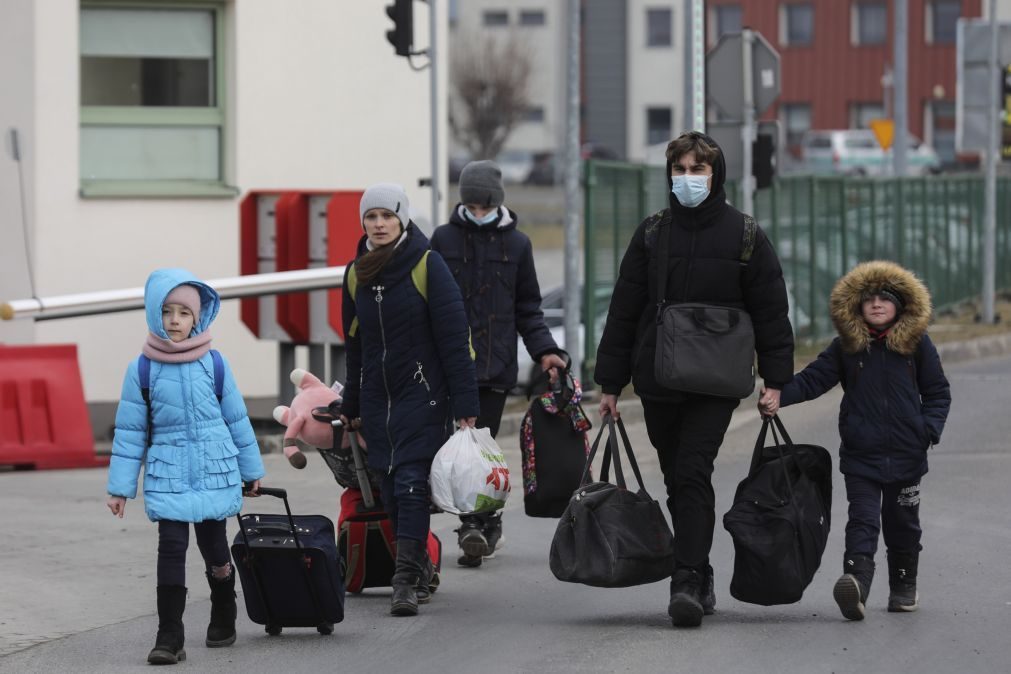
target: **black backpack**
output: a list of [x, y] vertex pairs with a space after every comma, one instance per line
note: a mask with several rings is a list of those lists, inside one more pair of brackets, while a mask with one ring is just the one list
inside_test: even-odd
[[[764, 420], [755, 448], [749, 474], [738, 486], [732, 508], [724, 515], [724, 526], [731, 535], [735, 546], [734, 570], [730, 588], [731, 595], [739, 601], [763, 605], [787, 604], [799, 601], [818, 568], [829, 536], [832, 493], [832, 463], [830, 453], [821, 446], [793, 443], [778, 416]], [[767, 431], [773, 422], [774, 447], [764, 447]], [[784, 443], [780, 444], [776, 429], [782, 434]]]

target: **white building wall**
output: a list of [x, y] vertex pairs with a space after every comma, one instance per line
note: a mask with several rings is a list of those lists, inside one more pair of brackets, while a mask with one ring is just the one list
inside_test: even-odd
[[[452, 45], [481, 43], [490, 40], [504, 40], [512, 36], [521, 41], [533, 64], [530, 93], [531, 105], [544, 108], [544, 123], [522, 122], [515, 128], [505, 144], [504, 149], [526, 150], [534, 152], [555, 150], [561, 146], [565, 131], [565, 78], [567, 37], [565, 0], [532, 0], [517, 4], [511, 0], [460, 0], [457, 4], [457, 21], [451, 33]], [[539, 10], [545, 12], [545, 23], [541, 26], [519, 26], [520, 11]], [[503, 11], [508, 13], [508, 26], [486, 27], [483, 22], [485, 11]], [[465, 151], [457, 139], [451, 139], [451, 152], [461, 154]], [[451, 87], [450, 96], [456, 95]]]
[[[430, 190], [417, 187], [419, 178], [430, 176], [429, 71], [414, 72], [384, 38], [391, 25], [381, 3], [337, 2], [330, 0], [233, 0], [227, 5], [227, 57], [230, 148], [228, 181], [242, 190], [293, 188], [361, 188], [383, 179], [402, 183], [416, 212], [430, 212]], [[142, 286], [149, 271], [160, 266], [185, 266], [204, 279], [238, 275], [238, 206], [240, 197], [204, 199], [83, 199], [78, 196], [79, 8], [77, 0], [48, 0], [31, 14], [29, 0], [6, 0], [0, 6], [0, 51], [6, 92], [0, 102], [0, 122], [19, 121], [31, 134], [32, 224], [39, 296]], [[117, 400], [127, 361], [138, 353], [147, 330], [141, 311], [103, 316], [40, 322], [13, 335], [5, 324], [0, 339], [42, 343], [77, 342], [88, 402]], [[240, 388], [247, 397], [276, 395], [277, 366], [275, 344], [257, 341], [239, 321], [237, 302], [226, 302], [212, 330], [216, 345], [232, 363]], [[7, 160], [0, 163], [2, 300], [27, 295], [23, 275], [9, 272], [23, 264], [22, 248], [7, 243], [14, 218], [10, 215], [11, 174]], [[428, 45], [428, 14], [421, 3], [415, 3], [415, 47]], [[447, 126], [440, 128], [442, 177], [445, 172]], [[445, 3], [439, 3], [442, 47], [446, 36]], [[29, 92], [34, 83], [34, 95], [12, 96], [10, 90]], [[441, 78], [440, 98], [445, 102], [445, 69]]]
[[[672, 115], [672, 138], [683, 131], [684, 110], [685, 72], [688, 66], [685, 59], [685, 2], [673, 0], [628, 0], [628, 120], [627, 151], [629, 161], [642, 161], [646, 158], [647, 136], [647, 109], [651, 107], [670, 107]], [[673, 15], [672, 44], [668, 47], [647, 47], [647, 9], [670, 7]]]

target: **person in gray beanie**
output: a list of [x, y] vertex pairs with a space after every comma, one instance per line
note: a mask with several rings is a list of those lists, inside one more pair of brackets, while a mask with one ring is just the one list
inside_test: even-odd
[[[435, 229], [431, 242], [432, 248], [443, 256], [462, 292], [476, 357], [480, 411], [476, 426], [489, 428], [493, 437], [497, 435], [508, 391], [517, 385], [517, 333], [521, 336], [530, 355], [553, 380], [566, 368], [565, 353], [557, 346], [543, 318], [540, 290], [534, 265], [531, 240], [517, 229], [518, 215], [504, 205], [505, 192], [500, 168], [492, 160], [470, 162], [462, 170], [459, 183], [460, 201], [454, 208], [448, 223]], [[462, 516], [457, 539], [463, 553], [457, 562], [462, 566], [477, 567], [503, 543], [501, 512]]]

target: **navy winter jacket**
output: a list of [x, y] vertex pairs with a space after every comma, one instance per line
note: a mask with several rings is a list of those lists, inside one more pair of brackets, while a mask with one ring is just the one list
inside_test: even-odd
[[349, 293], [346, 274], [343, 289], [343, 324], [346, 336], [347, 376], [341, 411], [349, 418], [362, 417], [362, 431], [368, 446], [369, 467], [387, 472], [404, 463], [432, 459], [448, 435], [453, 419], [478, 416], [479, 405], [465, 313], [460, 292], [440, 254], [429, 251], [427, 259], [427, 301], [410, 275], [430, 246], [427, 237], [411, 222], [405, 238], [377, 277], [367, 284], [359, 281], [353, 299]]
[[[927, 449], [940, 441], [951, 402], [950, 389], [936, 349], [926, 332], [931, 312], [929, 295], [922, 283], [906, 270], [890, 262], [870, 262], [859, 265], [837, 284], [830, 301], [832, 318], [840, 335], [781, 391], [782, 407], [817, 398], [840, 382], [844, 390], [838, 421], [840, 439], [840, 469], [842, 473], [855, 475], [884, 483], [914, 480], [927, 472]], [[884, 339], [872, 337], [860, 313], [860, 298], [886, 287], [902, 295], [906, 305]]]
[[483, 387], [510, 389], [517, 384], [517, 333], [522, 337], [525, 347], [535, 362], [548, 353], [561, 353], [544, 321], [541, 305], [541, 297], [529, 238], [517, 229], [518, 216], [504, 206], [500, 207], [500, 216], [495, 222], [479, 226], [462, 216], [462, 205], [457, 204], [448, 223], [437, 228], [432, 236], [432, 248], [442, 255], [462, 292], [475, 350], [478, 384]]

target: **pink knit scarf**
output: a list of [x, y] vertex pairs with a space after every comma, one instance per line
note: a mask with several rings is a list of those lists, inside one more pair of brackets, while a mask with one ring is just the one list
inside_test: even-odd
[[192, 362], [198, 360], [210, 350], [211, 335], [208, 330], [179, 342], [173, 342], [149, 332], [142, 350], [143, 354], [152, 360], [164, 363], [177, 363]]

